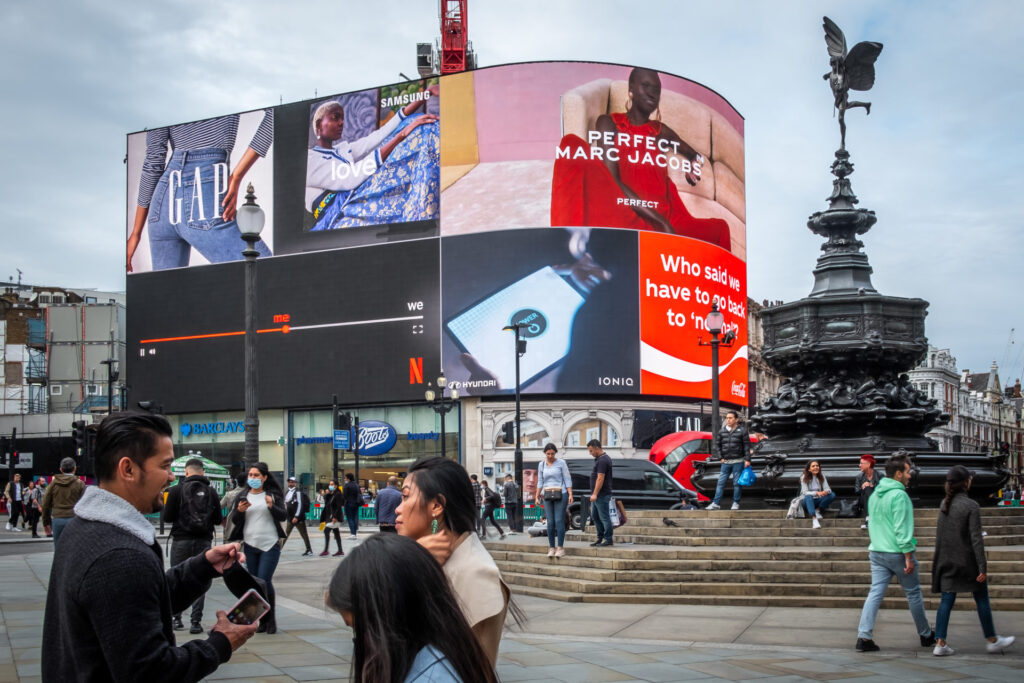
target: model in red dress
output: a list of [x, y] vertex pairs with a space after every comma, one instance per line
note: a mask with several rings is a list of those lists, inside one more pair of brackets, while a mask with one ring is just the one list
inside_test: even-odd
[[689, 214], [668, 174], [670, 164], [680, 164], [688, 182], [693, 185], [700, 181], [700, 168], [704, 160], [666, 124], [650, 118], [660, 104], [661, 84], [657, 73], [646, 69], [634, 69], [629, 76], [629, 101], [626, 112], [599, 116], [594, 131], [589, 131], [587, 142], [573, 133], [562, 138], [554, 169], [550, 223], [554, 226], [618, 227], [666, 232], [696, 238], [731, 250], [730, 228], [724, 220], [715, 218], [695, 218]]

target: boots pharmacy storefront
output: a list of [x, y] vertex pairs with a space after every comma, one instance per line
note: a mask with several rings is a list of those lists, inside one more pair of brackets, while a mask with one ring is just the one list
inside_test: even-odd
[[[426, 405], [400, 405], [346, 410], [354, 418], [359, 417], [361, 441], [359, 469], [360, 484], [373, 492], [385, 486], [389, 476], [403, 476], [411, 464], [422, 456], [441, 456], [440, 423], [438, 415]], [[291, 470], [303, 486], [311, 491], [326, 485], [331, 478], [332, 461], [334, 456], [332, 435], [333, 431], [331, 409], [322, 410], [292, 411], [288, 414], [290, 439], [288, 447]], [[459, 418], [457, 410], [446, 418], [445, 456], [459, 461]], [[352, 451], [338, 451], [338, 466], [341, 473], [355, 472], [355, 461]]]

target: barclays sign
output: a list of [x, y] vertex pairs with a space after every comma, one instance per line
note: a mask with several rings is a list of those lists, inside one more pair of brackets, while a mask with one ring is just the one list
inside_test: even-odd
[[201, 435], [226, 434], [240, 433], [244, 432], [244, 421], [235, 421], [233, 422], [186, 423], [180, 424], [180, 430], [182, 437], [196, 436]]
[[359, 430], [358, 446], [360, 455], [371, 456], [382, 455], [390, 451], [397, 442], [397, 432], [393, 426], [383, 421], [368, 420], [360, 423]]

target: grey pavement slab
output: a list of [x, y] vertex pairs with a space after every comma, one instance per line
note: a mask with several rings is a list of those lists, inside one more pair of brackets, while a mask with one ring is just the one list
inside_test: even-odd
[[[1024, 679], [1024, 640], [1006, 656], [986, 655], [975, 614], [954, 611], [949, 640], [959, 651], [956, 657], [936, 658], [919, 645], [908, 610], [881, 610], [875, 634], [884, 651], [865, 655], [852, 651], [859, 611], [686, 605], [571, 604], [517, 595], [517, 602], [529, 618], [524, 630], [509, 629], [502, 642], [497, 671], [504, 681], [705, 681], [905, 681], [974, 680], [1008, 681]], [[288, 544], [274, 580], [279, 596], [279, 634], [256, 636], [207, 680], [270, 682], [287, 681], [347, 681], [352, 652], [351, 633], [338, 616], [323, 606], [323, 591], [338, 558], [301, 558], [302, 544]], [[51, 551], [0, 557], [0, 683], [38, 681], [41, 655], [40, 642]], [[235, 602], [222, 584], [216, 582], [208, 595], [206, 626], [212, 625], [214, 612]], [[1004, 633], [1024, 634], [1024, 613], [996, 613], [996, 625]], [[179, 643], [194, 638], [178, 632]], [[345, 540], [346, 549], [357, 543]]]

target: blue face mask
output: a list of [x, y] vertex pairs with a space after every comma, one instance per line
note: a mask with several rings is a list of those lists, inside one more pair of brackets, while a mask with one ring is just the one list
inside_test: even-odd
[[335, 491], [336, 487], [337, 486], [331, 485], [328, 487], [330, 491]]
[[250, 488], [254, 489], [258, 489], [262, 488], [263, 483], [262, 479], [258, 478], [248, 478], [247, 482]]

